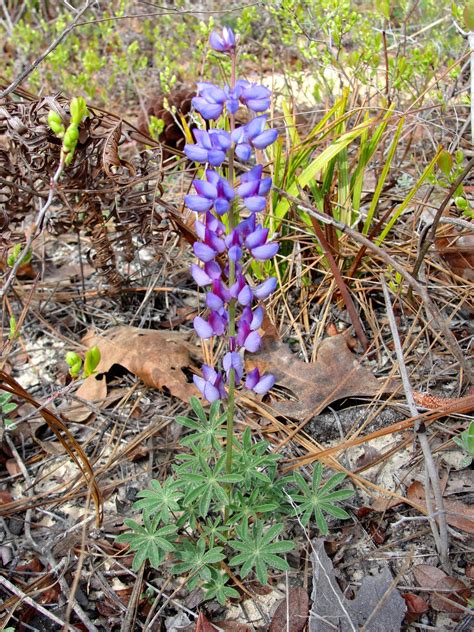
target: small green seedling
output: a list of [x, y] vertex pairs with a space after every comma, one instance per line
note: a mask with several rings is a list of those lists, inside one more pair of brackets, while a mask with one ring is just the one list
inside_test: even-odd
[[160, 136], [164, 130], [164, 120], [151, 114], [148, 126], [149, 135], [156, 141], [158, 141]]
[[[12, 268], [15, 264], [22, 251], [23, 247], [20, 243], [16, 244], [9, 250], [7, 258], [7, 265]], [[32, 252], [29, 250], [23, 257], [21, 261], [21, 265], [25, 265], [31, 260], [32, 256]]]
[[57, 136], [63, 140], [61, 152], [61, 160], [68, 166], [72, 161], [79, 137], [79, 125], [89, 114], [84, 97], [75, 97], [71, 100], [70, 107], [70, 111], [71, 117], [69, 125], [65, 128], [60, 115], [56, 112], [51, 110], [48, 115], [48, 123], [51, 129]]
[[467, 429], [458, 436], [454, 438], [454, 441], [466, 454], [465, 458], [461, 461], [461, 468], [469, 467], [474, 459], [474, 421], [472, 421]]
[[7, 414], [13, 411], [17, 408], [17, 404], [10, 401], [12, 394], [7, 392], [2, 392], [4, 393], [0, 393], [0, 410], [1, 420], [3, 425], [5, 429], [14, 430], [15, 428], [15, 423], [10, 419], [6, 417]]
[[86, 352], [84, 360], [84, 365], [80, 355], [75, 352], [68, 352], [66, 355], [66, 362], [70, 368], [69, 372], [72, 377], [76, 378], [82, 373], [83, 377], [87, 378], [95, 372], [101, 358], [100, 350], [96, 345]]
[[14, 315], [11, 315], [9, 321], [9, 340], [13, 340], [18, 337], [19, 333], [16, 319]]

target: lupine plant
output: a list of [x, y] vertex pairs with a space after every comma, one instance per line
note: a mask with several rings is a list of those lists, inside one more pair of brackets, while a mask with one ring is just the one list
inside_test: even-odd
[[[264, 150], [275, 141], [278, 135], [276, 130], [267, 128], [267, 115], [261, 113], [269, 109], [271, 93], [266, 87], [236, 79], [236, 42], [232, 29], [224, 28], [221, 36], [215, 31], [211, 32], [210, 43], [213, 49], [229, 56], [231, 61], [231, 82], [223, 87], [204, 82], [198, 83], [198, 95], [193, 100], [193, 106], [206, 121], [219, 121], [225, 113], [229, 128], [194, 129], [195, 144], [186, 144], [184, 151], [189, 159], [207, 165], [204, 179], [194, 180], [193, 184], [196, 194], [187, 195], [185, 200], [188, 207], [200, 216], [194, 225], [200, 240], [194, 244], [194, 252], [200, 263], [192, 265], [192, 275], [198, 286], [207, 287], [206, 304], [209, 311], [207, 319], [197, 316], [194, 320], [194, 328], [200, 339], [225, 338], [228, 348], [222, 362], [223, 372], [204, 364], [202, 377], [194, 376], [194, 383], [209, 402], [227, 398], [227, 443], [226, 472], [231, 474], [235, 388], [243, 379], [244, 368], [242, 358], [243, 351], [254, 352], [260, 348], [261, 337], [258, 331], [262, 324], [264, 312], [261, 304], [252, 309], [254, 302], [267, 298], [276, 288], [276, 278], [272, 277], [255, 286], [250, 284], [245, 274], [245, 267], [251, 260], [264, 261], [275, 256], [279, 248], [278, 242], [268, 241], [269, 231], [257, 222], [256, 213], [265, 210], [267, 195], [271, 187], [271, 178], [263, 176], [263, 166], [258, 163], [240, 176], [240, 182], [236, 188], [234, 161], [236, 157], [245, 165], [254, 158], [255, 150]], [[261, 375], [257, 368], [247, 374], [244, 387], [259, 394], [264, 394], [274, 385], [273, 375]], [[235, 114], [241, 105], [247, 108], [253, 118], [245, 125], [236, 127]], [[239, 206], [245, 208], [245, 216], [241, 217]], [[221, 167], [226, 160], [226, 167]]]
[[[204, 124], [193, 132], [195, 143], [188, 143], [184, 149], [186, 157], [202, 166], [202, 176], [193, 181], [194, 192], [186, 196], [186, 206], [197, 214], [194, 250], [198, 263], [192, 264], [191, 273], [197, 285], [206, 288], [206, 313], [194, 318], [194, 330], [203, 341], [223, 341], [225, 349], [220, 366], [202, 365], [202, 375], [194, 375], [194, 383], [204, 399], [211, 404], [208, 414], [196, 396], [190, 402], [197, 419], [178, 417], [177, 421], [190, 431], [180, 442], [189, 451], [178, 455], [172, 476], [163, 482], [152, 481], [150, 489], [139, 492], [135, 508], [143, 511], [142, 524], [130, 519], [124, 522], [132, 530], [119, 536], [135, 553], [133, 567], [136, 571], [147, 560], [155, 567], [160, 566], [170, 552], [175, 560], [170, 572], [188, 577], [188, 587], [203, 586], [207, 599], [214, 598], [223, 603], [239, 593], [228, 585], [230, 567], [243, 579], [252, 574], [262, 583], [268, 583], [268, 569], [289, 570], [288, 562], [281, 556], [293, 548], [292, 542], [279, 539], [285, 528], [283, 518], [313, 510], [323, 525], [322, 511], [341, 518], [349, 517], [330, 502], [339, 499], [327, 492], [341, 481], [340, 475], [323, 489], [313, 485], [310, 509], [302, 495], [302, 477], [280, 476], [276, 467], [280, 456], [270, 451], [266, 441], [253, 441], [248, 427], [239, 438], [234, 435], [235, 392], [240, 385], [258, 395], [265, 395], [275, 383], [274, 375], [260, 373], [257, 368], [245, 373], [243, 355], [260, 349], [264, 310], [261, 304], [277, 287], [273, 276], [255, 284], [250, 277], [253, 262], [268, 261], [277, 254], [280, 245], [269, 238], [269, 230], [258, 223], [257, 214], [265, 210], [272, 180], [263, 173], [264, 150], [276, 140], [278, 133], [267, 126], [271, 94], [267, 88], [236, 78], [237, 43], [232, 29], [224, 28], [222, 34], [213, 31], [209, 37], [212, 49], [230, 58], [230, 82], [222, 87], [200, 82], [192, 105], [202, 118]], [[235, 114], [240, 107], [246, 108], [250, 115], [248, 124], [237, 126]]]

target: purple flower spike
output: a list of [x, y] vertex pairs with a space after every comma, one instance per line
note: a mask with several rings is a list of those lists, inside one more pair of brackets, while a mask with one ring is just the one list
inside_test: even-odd
[[228, 352], [223, 359], [223, 366], [229, 379], [229, 372], [232, 367], [235, 371], [235, 380], [237, 384], [242, 379], [243, 371], [243, 365], [241, 357], [239, 353], [235, 352]]
[[210, 35], [209, 42], [212, 48], [216, 51], [225, 53], [230, 52], [234, 50], [236, 45], [235, 35], [231, 29], [227, 27], [223, 27], [222, 35], [218, 35], [217, 31], [212, 31]]
[[252, 390], [256, 393], [262, 395], [272, 388], [276, 381], [274, 376], [270, 374], [266, 374], [261, 377], [258, 368], [255, 368], [247, 374], [247, 378], [245, 383], [245, 387], [250, 390]]
[[205, 399], [211, 403], [219, 399], [224, 399], [226, 396], [226, 392], [223, 383], [222, 375], [219, 374], [213, 369], [207, 365], [203, 365], [202, 369], [203, 373], [203, 377], [202, 378], [196, 375], [193, 376], [193, 380], [196, 386], [205, 398]]

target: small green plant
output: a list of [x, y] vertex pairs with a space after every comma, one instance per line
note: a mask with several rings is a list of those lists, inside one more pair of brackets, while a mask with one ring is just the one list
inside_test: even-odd
[[164, 129], [164, 123], [163, 119], [157, 117], [151, 114], [148, 126], [149, 135], [157, 142]]
[[474, 459], [474, 421], [472, 421], [467, 429], [458, 436], [454, 438], [455, 443], [467, 454], [461, 462], [461, 468], [469, 467]]
[[66, 362], [70, 368], [69, 373], [73, 378], [77, 378], [81, 373], [83, 367], [82, 375], [86, 378], [93, 374], [96, 370], [101, 358], [100, 350], [96, 345], [86, 352], [84, 360], [84, 367], [81, 356], [75, 352], [68, 352], [65, 358]]
[[72, 161], [79, 137], [79, 126], [84, 119], [89, 115], [84, 97], [75, 97], [71, 100], [70, 107], [70, 113], [71, 117], [68, 127], [65, 129], [62, 119], [58, 113], [52, 110], [48, 113], [48, 123], [53, 132], [63, 141], [61, 152], [61, 162], [69, 166]]
[[[293, 548], [293, 543], [282, 538], [286, 529], [284, 519], [302, 515], [302, 522], [306, 527], [314, 511], [317, 527], [326, 534], [328, 526], [321, 512], [343, 519], [349, 518], [349, 514], [336, 505], [338, 501], [350, 498], [351, 490], [332, 491], [345, 477], [339, 473], [320, 486], [322, 478], [322, 465], [316, 466], [312, 492], [301, 474], [281, 477], [278, 470], [279, 455], [270, 452], [266, 441], [253, 441], [248, 427], [239, 439], [234, 437], [234, 456], [232, 474], [226, 473], [224, 439], [226, 415], [221, 413], [219, 402], [213, 402], [208, 415], [197, 398], [191, 398], [191, 405], [197, 418], [178, 417], [177, 421], [191, 432], [180, 442], [189, 450], [177, 456], [172, 475], [163, 482], [152, 481], [149, 488], [139, 492], [134, 508], [142, 512], [142, 521], [125, 520], [130, 531], [119, 536], [118, 541], [128, 543], [135, 553], [133, 568], [137, 571], [146, 560], [155, 568], [163, 564], [168, 554], [172, 557], [169, 571], [176, 575], [187, 575], [189, 588], [202, 585], [206, 599], [216, 599], [223, 604], [230, 598], [238, 597], [237, 591], [228, 584], [227, 565], [243, 579], [253, 574], [262, 584], [268, 583], [269, 570], [285, 571], [290, 567], [283, 556]], [[305, 489], [310, 505], [305, 505]]]
[[[7, 258], [7, 264], [9, 267], [13, 267], [18, 259], [23, 249], [22, 245], [19, 243], [16, 244], [9, 250]], [[30, 249], [22, 258], [20, 265], [24, 265], [28, 263], [32, 257], [32, 253]]]
[[10, 401], [13, 394], [6, 392], [2, 392], [0, 395], [0, 411], [1, 419], [3, 426], [6, 430], [15, 430], [15, 423], [6, 416], [17, 408], [17, 404]]
[[343, 509], [336, 504], [349, 498], [353, 495], [352, 489], [341, 489], [336, 491], [332, 491], [336, 487], [344, 480], [345, 476], [342, 472], [332, 475], [325, 483], [322, 483], [323, 466], [319, 461], [314, 468], [311, 485], [308, 484], [300, 473], [296, 472], [294, 476], [301, 494], [293, 497], [298, 506], [298, 511], [301, 515], [301, 522], [305, 527], [313, 515], [320, 531], [323, 535], [327, 535], [329, 531], [328, 525], [324, 513], [339, 519], [346, 519], [350, 518], [349, 514]]

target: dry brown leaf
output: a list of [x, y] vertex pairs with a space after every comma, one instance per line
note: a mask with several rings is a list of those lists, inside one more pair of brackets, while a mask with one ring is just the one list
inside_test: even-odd
[[420, 616], [429, 610], [429, 605], [423, 598], [418, 595], [411, 593], [407, 593], [402, 595], [405, 601], [407, 606], [407, 610], [404, 621], [406, 623], [411, 623], [418, 619]]
[[464, 235], [455, 234], [451, 235], [442, 236], [436, 239], [436, 248], [438, 252], [446, 262], [453, 273], [462, 278], [469, 281], [474, 281], [474, 235], [470, 234]]
[[301, 587], [295, 587], [289, 589], [288, 595], [280, 602], [276, 610], [269, 628], [268, 632], [299, 632], [305, 628], [307, 622], [309, 610], [309, 598], [306, 590]]
[[216, 632], [217, 628], [209, 622], [209, 621], [201, 611], [196, 622], [195, 628], [195, 632]]
[[373, 396], [385, 388], [368, 370], [361, 366], [348, 345], [348, 340], [344, 333], [321, 340], [315, 363], [307, 363], [299, 359], [291, 351], [288, 345], [283, 343], [272, 336], [264, 336], [261, 352], [251, 355], [248, 362], [250, 368], [257, 366], [261, 372], [266, 371], [275, 375], [278, 384], [290, 392], [295, 400], [277, 401], [272, 403], [272, 408], [282, 415], [301, 420], [317, 413], [321, 406], [326, 406], [337, 400], [348, 397]]
[[[474, 506], [467, 505], [459, 501], [455, 501], [444, 498], [444, 506], [446, 513], [446, 518], [449, 525], [471, 534], [474, 534]], [[407, 490], [407, 498], [416, 502], [426, 508], [425, 491], [422, 483], [416, 481], [411, 484]], [[436, 508], [436, 503], [432, 498], [433, 507]]]
[[135, 175], [135, 169], [132, 164], [120, 158], [119, 155], [118, 149], [122, 133], [122, 121], [119, 121], [110, 131], [106, 139], [103, 150], [102, 159], [103, 168], [107, 176], [112, 179], [117, 177], [117, 174], [112, 171], [112, 167], [118, 168], [124, 166], [128, 169], [131, 175]]
[[82, 341], [88, 347], [98, 346], [101, 356], [96, 375], [89, 376], [77, 391], [77, 396], [89, 401], [97, 397], [97, 393], [102, 394], [105, 383], [105, 374], [109, 372], [114, 365], [118, 365], [126, 369], [143, 380], [146, 385], [161, 389], [186, 402], [196, 393], [194, 385], [188, 381], [185, 371], [197, 369], [192, 357], [198, 355], [198, 350], [189, 343], [186, 335], [178, 332], [167, 332], [122, 326], [109, 330], [103, 335], [88, 334]]
[[430, 600], [432, 608], [438, 611], [456, 613], [462, 611], [456, 605], [450, 602], [455, 601], [465, 606], [466, 605], [471, 593], [470, 589], [460, 580], [449, 576], [442, 570], [433, 566], [425, 564], [421, 564], [414, 567], [413, 572], [414, 577], [419, 586], [427, 590], [432, 590]]

